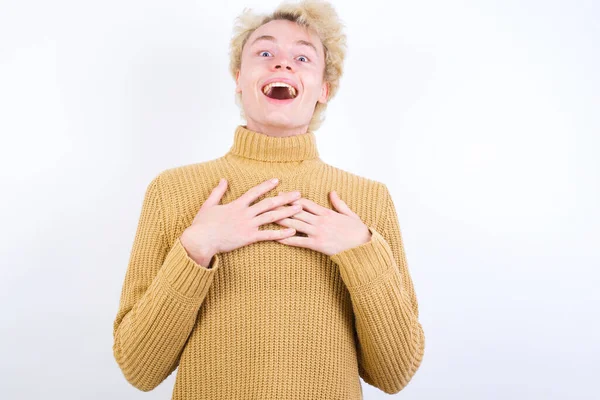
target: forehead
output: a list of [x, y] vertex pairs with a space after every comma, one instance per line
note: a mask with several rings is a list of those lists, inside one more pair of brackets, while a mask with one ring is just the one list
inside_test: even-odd
[[263, 36], [272, 36], [277, 43], [295, 43], [299, 41], [305, 41], [313, 44], [317, 50], [318, 54], [322, 55], [324, 50], [320, 39], [314, 31], [289, 20], [273, 20], [257, 28], [249, 37], [247, 41], [248, 44], [252, 45], [255, 40]]

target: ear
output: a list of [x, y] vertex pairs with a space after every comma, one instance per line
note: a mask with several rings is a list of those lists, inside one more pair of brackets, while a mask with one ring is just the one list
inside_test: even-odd
[[241, 92], [241, 88], [239, 84], [239, 82], [240, 70], [238, 70], [236, 74], [236, 87], [235, 91], [237, 92]]
[[327, 101], [329, 93], [329, 83], [327, 82], [323, 82], [321, 90], [320, 98], [319, 96], [318, 102], [323, 103], [327, 103]]

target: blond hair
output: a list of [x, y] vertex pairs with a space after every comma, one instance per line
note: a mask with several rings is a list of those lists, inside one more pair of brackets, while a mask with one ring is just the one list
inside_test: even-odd
[[[339, 87], [339, 82], [343, 72], [343, 64], [346, 52], [346, 36], [343, 32], [344, 27], [333, 7], [327, 1], [315, 0], [305, 0], [298, 3], [286, 1], [282, 3], [271, 14], [254, 14], [251, 9], [245, 8], [242, 13], [236, 18], [232, 38], [230, 44], [230, 72], [234, 79], [241, 68], [242, 50], [249, 36], [259, 27], [273, 20], [289, 20], [316, 32], [323, 45], [325, 56], [325, 64], [323, 74], [323, 79], [329, 87], [329, 91], [326, 103], [317, 102], [308, 130], [313, 132], [319, 128], [324, 119], [324, 112], [330, 99], [334, 97]], [[241, 117], [245, 119], [241, 98], [241, 94], [236, 92], [236, 103], [241, 109]]]

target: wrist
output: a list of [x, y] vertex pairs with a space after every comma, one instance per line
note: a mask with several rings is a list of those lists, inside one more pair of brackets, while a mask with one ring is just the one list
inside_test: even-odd
[[204, 246], [192, 245], [193, 242], [190, 240], [190, 236], [184, 231], [180, 238], [181, 243], [188, 255], [194, 262], [200, 266], [207, 268], [211, 268], [210, 263], [212, 263], [215, 252], [211, 251], [208, 246]]

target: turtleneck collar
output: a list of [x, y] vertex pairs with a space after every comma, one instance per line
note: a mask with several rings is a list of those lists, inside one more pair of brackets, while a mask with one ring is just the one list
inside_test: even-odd
[[301, 134], [285, 137], [275, 137], [248, 129], [247, 126], [239, 125], [235, 130], [233, 143], [228, 153], [238, 156], [259, 161], [278, 162], [280, 163], [304, 161], [319, 158], [315, 134], [311, 131]]

